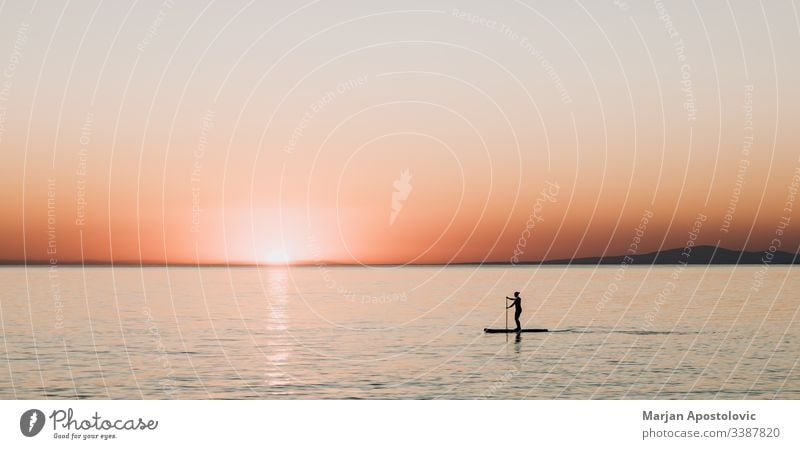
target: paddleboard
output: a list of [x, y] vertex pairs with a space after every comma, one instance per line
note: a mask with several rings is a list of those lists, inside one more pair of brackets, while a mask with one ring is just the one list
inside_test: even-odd
[[[486, 328], [485, 327], [484, 332], [489, 333], [516, 333], [516, 330], [512, 329], [502, 329]], [[548, 329], [521, 329], [522, 334], [523, 333], [528, 332], [548, 332]]]

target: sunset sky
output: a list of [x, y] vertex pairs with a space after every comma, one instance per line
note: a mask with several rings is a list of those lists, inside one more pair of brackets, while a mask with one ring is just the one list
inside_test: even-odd
[[[345, 263], [432, 263], [484, 261], [535, 260], [625, 253], [645, 215], [651, 215], [642, 234], [641, 252], [684, 246], [698, 213], [708, 217], [695, 243], [761, 250], [768, 248], [782, 217], [791, 217], [793, 176], [800, 166], [800, 23], [795, 2], [713, 2], [365, 1], [307, 2], [133, 2], [5, 2], [0, 5], [0, 240], [0, 260], [37, 262], [262, 263], [327, 261]], [[795, 252], [800, 242], [795, 222], [779, 238], [780, 250]]]

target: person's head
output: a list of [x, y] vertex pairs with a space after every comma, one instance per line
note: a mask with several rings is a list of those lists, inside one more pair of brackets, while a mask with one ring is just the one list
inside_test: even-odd
[[516, 297], [519, 297], [520, 293], [521, 292], [516, 291], [518, 292], [514, 292], [514, 296]]

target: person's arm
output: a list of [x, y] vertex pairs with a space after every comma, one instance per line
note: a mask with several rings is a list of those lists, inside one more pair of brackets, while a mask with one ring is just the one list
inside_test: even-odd
[[507, 300], [514, 300], [515, 298], [506, 297]]
[[516, 305], [512, 303], [511, 305], [506, 307], [508, 309], [509, 309], [515, 306]]

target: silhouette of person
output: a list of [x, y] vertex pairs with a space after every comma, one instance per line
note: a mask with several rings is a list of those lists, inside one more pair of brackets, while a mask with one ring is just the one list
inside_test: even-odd
[[521, 326], [519, 318], [522, 312], [521, 301], [520, 292], [514, 292], [514, 298], [507, 297], [506, 296], [507, 300], [515, 301], [511, 305], [506, 308], [508, 309], [514, 306], [515, 310], [514, 320], [516, 324], [516, 328], [515, 330], [518, 334], [521, 330]]

